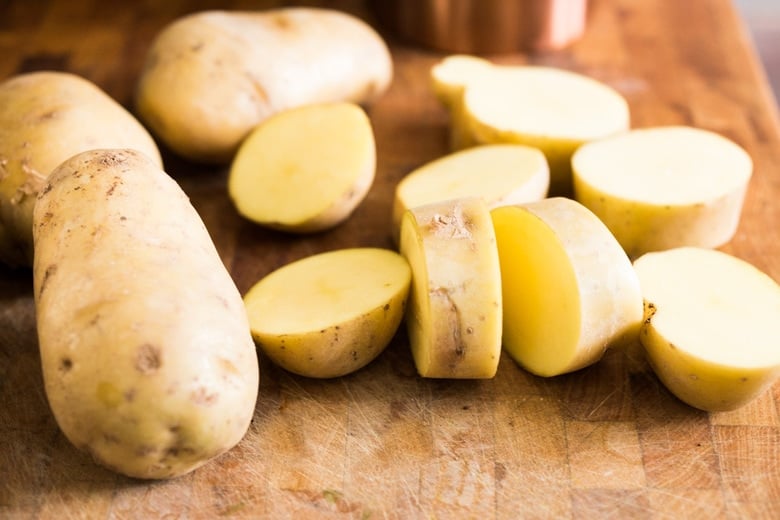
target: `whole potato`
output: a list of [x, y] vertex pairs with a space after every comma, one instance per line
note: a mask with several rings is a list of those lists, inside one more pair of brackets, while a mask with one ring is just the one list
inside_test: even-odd
[[184, 474], [234, 446], [244, 436], [253, 415], [258, 389], [258, 361], [241, 296], [224, 266], [202, 221], [176, 182], [140, 152], [129, 150], [94, 150], [76, 155], [56, 168], [41, 191], [33, 213], [35, 254], [33, 276], [39, 341], [46, 394], [60, 429], [75, 446], [89, 452], [97, 462], [125, 475], [142, 478], [166, 478]]
[[158, 148], [147, 130], [123, 107], [90, 81], [70, 73], [43, 71], [14, 76], [0, 83], [0, 261], [12, 266], [30, 265], [32, 261], [32, 209], [36, 195], [50, 172], [66, 159], [80, 152], [97, 148], [131, 148], [139, 150], [149, 156], [158, 166], [162, 165]]
[[334, 10], [310, 8], [283, 8], [257, 12], [204, 11], [178, 19], [161, 31], [151, 46], [137, 89], [136, 106], [140, 117], [156, 135], [178, 154], [196, 161], [223, 163], [232, 159], [240, 143], [252, 129], [269, 116], [282, 110], [307, 104], [342, 101], [365, 103], [372, 101], [385, 90], [391, 81], [392, 63], [388, 49], [381, 37], [366, 23], [348, 14]]

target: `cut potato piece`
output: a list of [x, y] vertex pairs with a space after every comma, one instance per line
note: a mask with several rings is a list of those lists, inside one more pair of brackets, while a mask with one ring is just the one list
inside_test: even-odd
[[252, 335], [260, 349], [274, 362], [288, 371], [308, 377], [327, 378], [342, 376], [360, 369], [377, 357], [389, 343], [401, 323], [410, 286], [411, 272], [406, 260], [396, 252], [377, 248], [352, 248], [317, 254], [286, 265], [269, 274], [250, 289], [244, 298], [249, 318]]
[[319, 231], [335, 226], [347, 218], [362, 201], [372, 185], [375, 173], [376, 159], [374, 135], [369, 119], [360, 107], [350, 102], [306, 106], [282, 112], [268, 119], [254, 130], [240, 148], [232, 164], [228, 184], [229, 194], [239, 212], [248, 219], [271, 228], [302, 233]]
[[770, 277], [745, 261], [719, 251], [702, 248], [683, 247], [644, 255], [635, 261], [634, 266], [639, 278], [645, 303], [645, 321], [639, 338], [646, 351], [649, 362], [663, 384], [680, 399], [692, 406], [707, 411], [723, 411], [736, 409], [760, 395], [774, 383], [780, 374], [780, 286]]
[[635, 130], [597, 142], [589, 143], [577, 151], [572, 160], [575, 197], [602, 219], [633, 259], [646, 252], [663, 250], [683, 246], [714, 248], [728, 242], [736, 232], [746, 190], [752, 171], [752, 161], [746, 151], [728, 139], [712, 132], [683, 126], [670, 126]]
[[411, 349], [418, 373], [423, 377], [440, 378], [490, 378], [495, 375], [500, 357], [502, 317], [500, 272], [494, 234], [488, 209], [483, 199], [472, 197], [431, 204], [411, 209], [404, 214], [401, 226], [400, 251], [408, 260], [412, 270], [412, 283], [406, 317], [406, 321]]
[[453, 55], [445, 58], [431, 69], [431, 76], [433, 92], [442, 104], [449, 109], [451, 121], [450, 128], [450, 148], [455, 151], [478, 144], [474, 140], [467, 128], [464, 118], [461, 101], [465, 87], [469, 83], [487, 77], [494, 67], [492, 63], [482, 58], [466, 55]]
[[483, 77], [492, 70], [493, 64], [487, 60], [479, 57], [467, 55], [451, 55], [443, 59], [431, 69], [431, 77], [434, 94], [445, 106], [450, 107], [458, 103], [467, 84]]
[[470, 135], [474, 143], [495, 143], [506, 142], [523, 144], [538, 148], [546, 155], [550, 167], [551, 179], [550, 192], [554, 195], [571, 194], [571, 156], [578, 147], [589, 141], [606, 137], [627, 130], [630, 124], [628, 104], [621, 94], [610, 87], [594, 79], [568, 71], [538, 66], [495, 66], [486, 76], [468, 83], [463, 93], [461, 103], [462, 114], [452, 123], [464, 125], [452, 133]]
[[394, 233], [397, 239], [401, 219], [406, 210], [431, 203], [472, 196], [481, 196], [490, 208], [505, 205], [536, 201], [546, 197], [549, 184], [549, 171], [545, 157], [539, 150], [521, 145], [484, 145], [454, 153], [426, 164], [406, 176], [396, 187], [393, 214]]
[[575, 201], [564, 198], [551, 198], [525, 205], [500, 207], [492, 211], [501, 266], [504, 309], [504, 347], [511, 357], [530, 372], [543, 376], [553, 376], [577, 370], [598, 361], [608, 347], [622, 345], [636, 339], [642, 317], [642, 301], [638, 279], [627, 256], [605, 226], [586, 208]]

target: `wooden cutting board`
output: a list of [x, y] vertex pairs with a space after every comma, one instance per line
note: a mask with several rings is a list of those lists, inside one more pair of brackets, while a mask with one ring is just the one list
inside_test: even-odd
[[[193, 473], [173, 481], [152, 483], [120, 477], [96, 465], [63, 438], [48, 408], [42, 385], [29, 272], [0, 269], [0, 518], [388, 518], [780, 518], [780, 385], [738, 412], [710, 414], [697, 411], [676, 400], [659, 383], [637, 348], [611, 352], [596, 366], [552, 379], [533, 377], [503, 357], [496, 378], [488, 381], [426, 381], [416, 375], [403, 333], [368, 367], [348, 377], [322, 381], [292, 376], [260, 357], [262, 384], [251, 430], [235, 449]], [[592, 0], [585, 38], [564, 51], [490, 57], [502, 62], [546, 64], [588, 74], [617, 88], [630, 102], [634, 127], [684, 123], [720, 132], [747, 148], [756, 165], [738, 235], [723, 249], [745, 259], [780, 281], [780, 130], [776, 107], [746, 31], [729, 0]], [[407, 46], [384, 33], [393, 50], [396, 74], [391, 90], [369, 110], [378, 145], [378, 174], [370, 194], [351, 219], [333, 231], [311, 237], [294, 237], [267, 231], [239, 218], [225, 194], [226, 169], [194, 166], [167, 154], [167, 170], [179, 181], [203, 217], [242, 294], [263, 275], [292, 260], [324, 250], [353, 246], [390, 247], [391, 196], [397, 181], [414, 168], [447, 152], [447, 115], [432, 96], [427, 80], [428, 69], [442, 54]], [[73, 71], [92, 80], [128, 107], [148, 42], [164, 24], [187, 12], [216, 7], [253, 9], [296, 2], [250, 1], [125, 2], [8, 0], [0, 3], [0, 79], [25, 71], [49, 68]], [[324, 3], [375, 20], [359, 0]]]

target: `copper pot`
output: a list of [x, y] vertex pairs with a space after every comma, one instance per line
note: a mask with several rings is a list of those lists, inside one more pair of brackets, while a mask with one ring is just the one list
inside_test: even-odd
[[379, 21], [400, 38], [410, 42], [446, 52], [483, 54], [555, 49], [563, 47], [579, 38], [585, 30], [587, 0], [377, 0], [373, 2]]

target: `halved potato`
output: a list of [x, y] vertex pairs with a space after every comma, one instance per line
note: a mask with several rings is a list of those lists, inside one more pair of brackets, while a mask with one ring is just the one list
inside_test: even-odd
[[639, 338], [647, 353], [649, 362], [664, 385], [681, 400], [696, 408], [708, 411], [733, 410], [756, 398], [774, 383], [780, 374], [780, 286], [770, 277], [745, 261], [722, 252], [704, 248], [683, 247], [643, 255], [633, 264], [639, 278], [645, 303], [645, 321]]
[[546, 197], [549, 184], [549, 170], [544, 154], [537, 149], [521, 145], [499, 144], [479, 146], [451, 154], [428, 163], [410, 173], [398, 185], [395, 192], [393, 215], [393, 227], [397, 239], [401, 219], [406, 210], [431, 203], [472, 196], [482, 197], [490, 208], [539, 200]]
[[594, 212], [607, 225], [632, 259], [644, 253], [685, 246], [715, 248], [729, 241], [737, 229], [746, 190], [752, 171], [752, 160], [745, 150], [727, 138], [706, 130], [682, 126], [670, 126], [635, 130], [585, 145], [576, 152], [572, 159], [575, 198]]
[[459, 107], [454, 108], [453, 124], [461, 124], [463, 128], [452, 130], [464, 143], [516, 143], [539, 148], [547, 158], [551, 175], [550, 192], [554, 195], [571, 194], [571, 157], [575, 150], [584, 143], [616, 134], [629, 129], [630, 119], [628, 104], [620, 93], [598, 80], [569, 71], [548, 67], [526, 65], [522, 66], [495, 66], [482, 77], [470, 81], [463, 91]]
[[503, 337], [505, 349], [515, 361], [532, 373], [543, 376], [553, 376], [577, 370], [598, 361], [609, 347], [622, 345], [636, 339], [642, 317], [642, 300], [637, 277], [628, 258], [612, 235], [593, 213], [576, 201], [559, 197], [521, 205], [496, 208], [491, 212], [497, 239], [503, 289], [504, 315]]
[[482, 198], [473, 197], [446, 201], [413, 208], [404, 213], [401, 226], [400, 251], [408, 260], [412, 270], [412, 281], [406, 318], [406, 322], [411, 349], [418, 373], [423, 377], [438, 378], [491, 378], [496, 374], [501, 348], [501, 291], [500, 272], [494, 234], [487, 205]]
[[394, 251], [375, 248], [350, 248], [313, 255], [286, 265], [270, 273], [251, 288], [244, 297], [253, 338], [261, 350], [273, 361], [284, 369], [307, 377], [324, 378], [338, 377], [360, 369], [378, 356], [391, 340], [402, 320], [411, 277], [410, 268], [404, 258]]
[[366, 114], [359, 106], [352, 103], [331, 103], [305, 106], [281, 112], [271, 117], [257, 127], [242, 144], [231, 166], [228, 184], [229, 194], [240, 214], [257, 223], [284, 231], [303, 233], [319, 231], [335, 226], [347, 218], [366, 196], [374, 180], [376, 164], [375, 142], [371, 124]]

